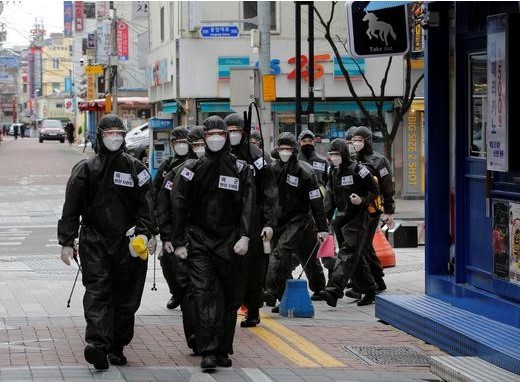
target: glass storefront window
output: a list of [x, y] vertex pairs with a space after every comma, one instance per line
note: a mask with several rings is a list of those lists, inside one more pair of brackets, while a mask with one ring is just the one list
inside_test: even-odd
[[486, 158], [486, 142], [485, 138], [487, 119], [487, 67], [486, 65], [487, 55], [482, 53], [478, 54], [473, 54], [469, 56], [469, 70], [470, 76], [469, 83], [470, 87], [469, 123], [468, 129], [469, 141], [469, 155], [473, 157]]

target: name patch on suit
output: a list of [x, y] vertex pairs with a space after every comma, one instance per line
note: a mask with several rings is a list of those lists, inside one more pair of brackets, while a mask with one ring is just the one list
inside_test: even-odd
[[254, 160], [254, 165], [259, 169], [257, 170], [261, 170], [264, 167], [265, 163], [265, 162], [264, 158], [258, 158], [255, 162]]
[[244, 167], [244, 163], [240, 161], [238, 161], [237, 160], [236, 165], [238, 172], [241, 172]]
[[147, 170], [143, 170], [137, 175], [138, 178], [138, 182], [140, 188], [143, 185], [151, 178], [150, 175]]
[[298, 187], [299, 179], [298, 177], [288, 174], [287, 176], [286, 183], [292, 186], [297, 187]]
[[321, 171], [326, 171], [326, 164], [322, 162], [313, 161], [313, 169], [315, 169]]
[[319, 189], [316, 189], [309, 192], [309, 197], [311, 200], [320, 198], [321, 196], [321, 194]]
[[194, 173], [190, 170], [188, 168], [184, 168], [181, 173], [181, 177], [182, 176], [189, 181], [191, 181], [193, 179]]
[[115, 171], [114, 174], [114, 179], [113, 177], [114, 184], [127, 187], [134, 187], [134, 182], [132, 177], [131, 174]]
[[369, 173], [370, 175], [370, 171], [365, 167], [361, 167], [360, 172], [359, 170], [359, 174], [361, 178], [365, 178]]
[[219, 188], [228, 190], [237, 191], [239, 190], [239, 179], [234, 177], [225, 176], [221, 175], [219, 179]]
[[354, 183], [353, 180], [353, 176], [351, 175], [347, 176], [345, 176], [341, 178], [341, 185], [343, 186], [352, 185]]
[[173, 182], [169, 180], [165, 183], [165, 186], [164, 187], [169, 190], [171, 191], [173, 186]]
[[385, 167], [380, 170], [380, 174], [381, 178], [389, 174], [389, 173], [386, 167]]

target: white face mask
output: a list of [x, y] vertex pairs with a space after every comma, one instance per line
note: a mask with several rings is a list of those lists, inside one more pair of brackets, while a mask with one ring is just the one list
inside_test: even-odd
[[353, 145], [352, 144], [348, 144], [348, 146], [349, 152], [351, 156], [357, 153], [356, 152], [356, 151]]
[[336, 168], [340, 166], [342, 162], [342, 158], [341, 155], [331, 155], [330, 157], [331, 161]]
[[205, 148], [204, 146], [200, 146], [195, 148], [194, 147], [193, 152], [196, 154], [197, 158], [202, 158], [205, 154]]
[[115, 151], [119, 150], [124, 141], [124, 137], [122, 136], [112, 136], [108, 137], [103, 137], [103, 143], [106, 148], [111, 151]]
[[222, 136], [218, 135], [213, 135], [205, 139], [207, 147], [213, 152], [217, 152], [221, 150], [224, 146], [226, 141], [226, 138]]
[[231, 132], [229, 135], [231, 145], [234, 146], [239, 145], [241, 141], [242, 137], [242, 133], [240, 132]]
[[292, 155], [293, 154], [292, 151], [288, 150], [281, 150], [280, 152], [279, 150], [279, 155], [282, 162], [284, 162], [284, 163], [288, 161]]
[[187, 155], [188, 151], [188, 144], [184, 143], [177, 143], [179, 144], [174, 144], [173, 147], [176, 154], [180, 156], [184, 156]]
[[353, 141], [352, 144], [356, 152], [360, 152], [364, 147], [364, 141]]

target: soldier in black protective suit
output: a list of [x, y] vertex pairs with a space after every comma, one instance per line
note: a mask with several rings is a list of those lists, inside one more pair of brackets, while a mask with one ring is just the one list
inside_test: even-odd
[[[188, 157], [189, 150], [188, 139], [188, 129], [184, 126], [176, 126], [171, 133], [171, 144], [175, 155], [165, 160], [160, 164], [153, 182], [154, 190], [154, 208], [157, 218], [159, 218], [159, 197], [168, 202], [163, 210], [169, 211], [170, 207], [169, 200], [169, 190], [163, 190], [164, 179], [171, 170], [185, 162]], [[173, 249], [164, 244], [172, 239], [161, 235], [161, 239], [163, 246], [161, 256], [159, 257], [163, 275], [167, 282], [171, 296], [165, 307], [169, 309], [176, 309], [180, 304], [180, 299], [175, 295], [174, 267], [175, 257], [173, 254]]]
[[326, 289], [321, 292], [320, 296], [331, 306], [336, 307], [337, 299], [343, 297], [343, 291], [349, 279], [353, 280], [355, 284], [365, 295], [358, 305], [366, 305], [373, 302], [377, 287], [367, 262], [367, 242], [370, 238], [368, 227], [372, 219], [378, 220], [379, 216], [377, 205], [377, 198], [379, 194], [378, 186], [369, 169], [365, 166], [351, 160], [346, 141], [342, 139], [336, 139], [331, 142], [329, 153], [333, 166], [327, 186], [325, 202], [325, 208], [328, 218], [334, 217], [333, 224], [340, 249], [333, 270], [330, 274]]
[[[394, 223], [395, 203], [394, 198], [395, 191], [392, 173], [391, 165], [388, 159], [381, 154], [374, 151], [372, 145], [372, 133], [366, 126], [359, 126], [353, 131], [352, 144], [356, 152], [356, 158], [358, 162], [366, 165], [377, 179], [382, 199], [383, 211], [384, 212], [383, 219], [387, 224], [389, 228], [392, 228]], [[378, 285], [378, 291], [383, 291], [387, 288], [383, 278], [384, 274], [380, 261], [375, 252], [372, 245], [372, 241], [379, 224], [379, 219], [372, 219], [369, 229], [371, 234], [369, 242], [369, 263], [371, 271]], [[349, 297], [360, 297], [354, 294]]]
[[311, 165], [315, 173], [319, 183], [323, 188], [323, 193], [325, 187], [327, 183], [327, 179], [328, 169], [329, 165], [327, 159], [316, 153], [315, 148], [315, 137], [314, 133], [307, 129], [305, 129], [299, 134], [298, 139], [300, 146], [300, 152], [298, 156], [298, 159], [306, 162]]
[[115, 365], [126, 365], [126, 358], [123, 354], [123, 347], [129, 344], [133, 337], [135, 314], [140, 305], [147, 269], [147, 262], [138, 257], [131, 257], [129, 250], [129, 240], [125, 235], [130, 228], [135, 227], [135, 234], [151, 238], [155, 227], [154, 222], [151, 177], [143, 163], [124, 152], [124, 124], [117, 115], [109, 114], [99, 119], [97, 137], [99, 152], [92, 157], [81, 161], [73, 167], [67, 186], [62, 216], [58, 223], [57, 231], [59, 243], [62, 247], [61, 258], [68, 265], [75, 254], [74, 245], [80, 225], [79, 248], [82, 270], [82, 280], [86, 289], [83, 301], [85, 317], [87, 321], [85, 359], [97, 369], [109, 368], [108, 361]]
[[263, 153], [261, 149], [248, 142], [248, 138], [244, 129], [244, 119], [239, 113], [232, 113], [224, 119], [228, 127], [232, 152], [237, 158], [247, 162], [252, 169], [256, 193], [256, 202], [253, 212], [253, 219], [251, 223], [251, 230], [252, 234], [248, 253], [246, 257], [247, 261], [246, 283], [243, 302], [247, 309], [247, 315], [241, 323], [241, 327], [255, 327], [260, 321], [259, 309], [264, 305], [264, 283], [269, 255], [264, 253], [262, 240], [271, 241], [273, 234], [273, 230], [276, 224], [276, 207], [278, 196], [276, 178], [272, 168], [270, 159], [265, 155], [262, 162]]
[[202, 126], [191, 126], [188, 133], [187, 138], [189, 145], [189, 151], [187, 156], [187, 160], [180, 163], [169, 171], [165, 177], [161, 188], [157, 197], [157, 218], [161, 240], [163, 244], [163, 254], [162, 259], [167, 258], [163, 267], [163, 273], [167, 271], [168, 276], [164, 276], [169, 280], [170, 291], [174, 292], [176, 300], [179, 302], [182, 311], [183, 325], [186, 340], [189, 347], [197, 354], [195, 335], [195, 330], [197, 321], [197, 317], [194, 313], [194, 309], [188, 263], [186, 259], [177, 258], [174, 254], [174, 249], [172, 244], [173, 236], [172, 196], [173, 182], [176, 174], [186, 166], [204, 155], [205, 149], [203, 130]]
[[285, 287], [286, 280], [292, 278], [293, 262], [292, 258], [294, 254], [299, 257], [299, 261], [303, 267], [311, 254], [312, 255], [305, 269], [310, 288], [316, 296], [325, 286], [325, 279], [322, 268], [316, 256], [316, 251], [311, 253], [319, 240], [325, 240], [328, 235], [327, 223], [324, 211], [323, 200], [315, 174], [311, 166], [305, 162], [297, 159], [297, 141], [292, 133], [283, 133], [279, 135], [277, 155], [281, 158], [273, 163], [273, 168], [277, 177], [279, 198], [278, 205], [278, 228], [274, 235], [273, 244], [274, 249], [270, 257], [265, 289], [265, 301], [267, 306], [275, 306], [277, 300], [281, 300]]
[[228, 355], [233, 354], [233, 341], [238, 310], [243, 294], [245, 256], [251, 235], [252, 210], [255, 202], [253, 179], [248, 165], [230, 153], [227, 125], [219, 116], [211, 116], [204, 121], [204, 132], [207, 149], [205, 157], [187, 165], [175, 177], [173, 187], [173, 213], [174, 219], [173, 240], [174, 252], [177, 257], [188, 259], [195, 311], [199, 321], [196, 331], [196, 348], [202, 354], [201, 369], [210, 370], [217, 366], [230, 367], [232, 362]]

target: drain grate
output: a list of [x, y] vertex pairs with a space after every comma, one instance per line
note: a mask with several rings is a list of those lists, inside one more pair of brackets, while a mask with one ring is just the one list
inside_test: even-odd
[[66, 274], [77, 273], [77, 267], [69, 267], [64, 264], [58, 259], [35, 259], [33, 260], [24, 260], [23, 262], [32, 270], [38, 273], [45, 274], [59, 274], [61, 275]]
[[430, 366], [430, 357], [411, 347], [401, 346], [343, 346], [343, 349], [357, 356], [369, 364], [408, 366]]

